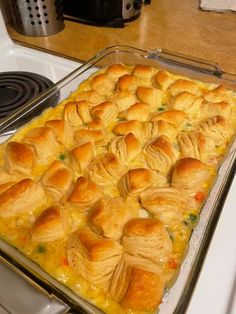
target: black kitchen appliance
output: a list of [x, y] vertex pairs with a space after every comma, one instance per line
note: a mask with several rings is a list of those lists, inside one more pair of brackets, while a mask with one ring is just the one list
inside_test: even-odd
[[130, 21], [136, 19], [140, 15], [143, 4], [150, 4], [152, 0], [88, 0], [84, 1], [72, 0], [64, 0], [64, 10], [65, 18], [75, 21], [96, 25], [103, 25], [117, 27], [123, 27], [125, 22]]

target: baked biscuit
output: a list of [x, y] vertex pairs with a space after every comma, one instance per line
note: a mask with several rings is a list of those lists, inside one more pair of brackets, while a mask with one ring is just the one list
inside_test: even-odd
[[164, 292], [164, 285], [159, 275], [136, 267], [132, 267], [130, 274], [128, 277], [128, 288], [125, 294], [120, 302], [123, 308], [130, 309], [140, 311], [144, 310], [146, 311], [150, 310], [155, 310], [161, 302], [162, 296]]
[[91, 179], [93, 181], [99, 185], [102, 185], [115, 184], [126, 171], [126, 166], [119, 163], [116, 157], [113, 153], [104, 153], [96, 156], [90, 164], [88, 168], [88, 172]]
[[140, 197], [142, 206], [151, 214], [164, 224], [170, 225], [174, 224], [183, 220], [183, 215], [184, 211], [188, 208], [188, 203], [187, 198], [180, 189], [174, 187], [160, 188], [153, 187], [141, 193]]
[[0, 217], [8, 218], [13, 216], [31, 212], [41, 205], [45, 199], [45, 195], [44, 191], [39, 184], [35, 183], [32, 179], [25, 179], [11, 186], [0, 195]]
[[87, 90], [89, 91], [85, 91], [79, 92], [76, 96], [76, 101], [84, 101], [88, 102], [90, 106], [94, 106], [105, 101], [105, 97], [97, 93], [96, 91], [92, 90]]
[[8, 171], [12, 174], [13, 173], [17, 173], [25, 175], [30, 175], [34, 166], [36, 162], [36, 155], [33, 146], [27, 144], [11, 141], [13, 142], [8, 142], [6, 147], [4, 159], [5, 159], [5, 166]]
[[142, 137], [142, 122], [137, 120], [131, 120], [129, 121], [125, 121], [117, 123], [113, 129], [113, 132], [117, 135], [125, 135], [131, 133], [133, 133], [134, 134], [136, 138], [138, 138]]
[[72, 234], [68, 240], [67, 245], [67, 255], [69, 266], [73, 268], [75, 272], [76, 272], [87, 280], [94, 285], [103, 289], [107, 291], [108, 286], [111, 278], [116, 266], [121, 258], [123, 249], [121, 245], [117, 241], [110, 239], [106, 239], [97, 234], [93, 232], [88, 228], [83, 228], [76, 231]]
[[74, 129], [70, 124], [63, 120], [48, 120], [47, 122], [46, 120], [45, 126], [51, 128], [55, 134], [57, 141], [66, 147], [70, 147], [73, 144], [74, 140]]
[[169, 259], [173, 251], [173, 245], [169, 235], [167, 231], [162, 223], [156, 219], [152, 218], [136, 218], [131, 220], [125, 225], [123, 233], [122, 243], [124, 250], [124, 252], [130, 255], [138, 257], [140, 256], [157, 264], [164, 265]]
[[159, 88], [165, 91], [173, 82], [173, 80], [168, 72], [164, 70], [159, 70], [155, 76], [154, 77], [154, 83], [156, 88]]
[[210, 118], [205, 121], [200, 123], [198, 127], [198, 130], [204, 134], [208, 137], [209, 137], [214, 141], [217, 146], [224, 146], [229, 142], [230, 138], [232, 135], [232, 130], [226, 119], [222, 116], [215, 116], [211, 118]]
[[95, 119], [99, 119], [103, 122], [105, 126], [108, 125], [114, 121], [115, 121], [116, 118], [118, 113], [118, 110], [116, 105], [110, 102], [104, 102], [94, 107], [90, 110], [92, 117]]
[[118, 161], [122, 164], [126, 164], [127, 165], [142, 151], [142, 147], [139, 141], [133, 134], [134, 133], [129, 133], [126, 135], [122, 136], [118, 136], [116, 137], [110, 142], [109, 149], [116, 157]]
[[113, 80], [115, 80], [119, 79], [119, 77], [123, 76], [130, 73], [129, 72], [128, 68], [125, 65], [121, 64], [113, 64], [109, 66], [108, 66], [106, 70], [106, 74]]
[[91, 208], [103, 195], [102, 189], [95, 183], [90, 180], [86, 178], [81, 176], [77, 180], [75, 184], [71, 193], [67, 199], [67, 201], [77, 208], [83, 210], [87, 210]]
[[181, 110], [170, 110], [163, 112], [159, 113], [159, 112], [153, 115], [151, 121], [157, 121], [161, 120], [166, 122], [172, 125], [176, 128], [180, 128], [185, 122], [188, 115], [187, 114], [187, 113]]
[[68, 221], [67, 222], [68, 218], [65, 209], [60, 205], [55, 205], [46, 209], [39, 215], [34, 223], [33, 227], [31, 229], [31, 238], [32, 242], [42, 243], [47, 242], [54, 241], [60, 239], [64, 237], [66, 233]]
[[183, 92], [187, 92], [196, 95], [199, 93], [199, 89], [197, 84], [194, 81], [182, 79], [179, 79], [177, 80], [169, 86], [168, 90], [172, 96], [175, 96]]
[[152, 81], [152, 79], [156, 71], [155, 67], [154, 67], [147, 65], [136, 65], [133, 70], [132, 74], [140, 81], [138, 82], [147, 81]]
[[117, 89], [121, 91], [127, 90], [134, 91], [135, 91], [137, 87], [137, 82], [136, 77], [130, 74], [126, 74], [126, 75], [120, 77], [117, 83]]
[[23, 139], [23, 142], [29, 144], [33, 146], [36, 152], [37, 160], [38, 163], [46, 163], [50, 159], [53, 157], [56, 158], [56, 157], [59, 153], [61, 149], [61, 145], [59, 143], [56, 139], [55, 134], [50, 127], [38, 127], [33, 129], [32, 129], [27, 133]]
[[119, 113], [119, 117], [123, 118], [127, 120], [134, 120], [143, 121], [147, 121], [149, 120], [150, 112], [150, 108], [149, 104], [145, 103], [135, 103], [126, 110]]
[[174, 166], [173, 169], [171, 184], [173, 186], [180, 189], [184, 189], [196, 191], [202, 190], [206, 184], [207, 182], [208, 184], [211, 176], [209, 170], [209, 169], [206, 164], [199, 160], [194, 158], [182, 158], [177, 161]]
[[93, 90], [94, 90], [99, 94], [106, 97], [112, 94], [113, 91], [115, 86], [114, 84], [109, 77], [109, 76], [103, 73], [104, 74], [99, 74], [97, 75], [92, 78], [90, 83]]
[[72, 169], [68, 167], [61, 161], [55, 160], [48, 168], [44, 174], [41, 180], [41, 183], [46, 192], [56, 201], [58, 201], [64, 196], [67, 194], [72, 184], [73, 180], [73, 176]]
[[192, 132], [183, 132], [179, 133], [178, 138], [178, 142], [180, 149], [181, 157], [190, 157], [198, 159], [202, 161], [205, 161], [212, 155], [214, 147], [210, 144], [213, 142], [207, 140], [203, 133], [194, 131]]
[[90, 108], [88, 102], [86, 101], [80, 101], [74, 102], [76, 101], [72, 102], [69, 102], [65, 105], [63, 115], [63, 119], [69, 124], [74, 127], [77, 127], [89, 122], [92, 120], [90, 115], [89, 108]]
[[139, 86], [136, 91], [136, 95], [139, 101], [141, 102], [148, 103], [150, 107], [150, 111], [153, 112], [157, 111], [160, 106], [162, 105], [163, 93], [161, 90], [155, 88]]
[[190, 115], [194, 117], [198, 117], [201, 115], [201, 111], [203, 99], [202, 97], [197, 97], [192, 93], [187, 92], [183, 92], [178, 94], [170, 100], [169, 104], [169, 108], [171, 109], [184, 111], [185, 112]]
[[124, 225], [132, 218], [137, 217], [137, 211], [128, 204], [127, 204], [120, 198], [116, 198], [106, 197], [108, 198], [103, 198], [98, 201], [93, 207], [90, 213], [89, 218], [89, 222], [91, 225], [93, 230], [97, 232], [107, 238], [111, 238], [117, 240], [118, 240], [122, 237]]
[[71, 165], [73, 169], [78, 170], [81, 172], [85, 170], [92, 160], [95, 154], [94, 146], [93, 146], [92, 142], [87, 142], [85, 143], [73, 148], [70, 152], [71, 154]]
[[224, 102], [228, 102], [229, 98], [226, 92], [226, 90], [223, 85], [220, 85], [215, 88], [207, 92], [203, 95], [206, 101], [212, 103]]
[[107, 139], [105, 131], [102, 129], [79, 129], [79, 130], [75, 132], [75, 140], [77, 144], [82, 144], [87, 142], [91, 142], [96, 146], [103, 146], [107, 144]]
[[136, 103], [136, 99], [135, 95], [132, 91], [126, 90], [122, 90], [110, 98], [110, 101], [116, 104], [118, 108], [118, 111], [123, 111], [127, 109], [132, 105]]
[[134, 169], [130, 169], [126, 174], [122, 176], [118, 184], [118, 187], [122, 197], [125, 198], [128, 196], [136, 196], [140, 195], [141, 192], [149, 187], [153, 184], [154, 180], [154, 173], [152, 170], [143, 168], [138, 168]]
[[157, 137], [156, 139], [149, 141], [143, 150], [143, 154], [145, 158], [147, 163], [151, 169], [157, 170], [164, 174], [168, 174], [178, 157], [178, 152], [172, 144], [169, 139], [169, 138], [163, 135], [164, 136]]
[[161, 302], [164, 290], [164, 284], [161, 276], [153, 272], [143, 269], [138, 266], [127, 265], [122, 260], [119, 264], [112, 278], [111, 284], [109, 288], [109, 294], [116, 300], [120, 303], [123, 308], [127, 310], [138, 311], [154, 311], [158, 306]]

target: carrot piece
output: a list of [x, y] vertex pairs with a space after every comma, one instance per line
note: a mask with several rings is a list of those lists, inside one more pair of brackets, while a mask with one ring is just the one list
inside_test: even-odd
[[194, 197], [196, 201], [200, 203], [204, 200], [205, 196], [203, 192], [201, 191], [200, 191], [196, 193]]

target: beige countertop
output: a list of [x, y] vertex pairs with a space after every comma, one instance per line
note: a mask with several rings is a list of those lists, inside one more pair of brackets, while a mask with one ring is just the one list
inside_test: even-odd
[[120, 44], [130, 45], [138, 48], [147, 49], [162, 48], [199, 58], [205, 59], [218, 63], [224, 71], [236, 73], [236, 13], [229, 12], [219, 13], [199, 10], [199, 0], [152, 0], [151, 5], [144, 6], [139, 18], [129, 23], [123, 28], [99, 27], [82, 24], [69, 21], [65, 21], [65, 28], [57, 34], [46, 37], [32, 37], [22, 35], [15, 31], [11, 25], [8, 25], [8, 30], [11, 36], [14, 40], [40, 48], [81, 60], [86, 61], [94, 55], [100, 50], [108, 46]]

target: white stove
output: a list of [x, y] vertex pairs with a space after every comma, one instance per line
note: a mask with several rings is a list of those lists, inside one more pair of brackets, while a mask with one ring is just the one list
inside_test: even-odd
[[[201, 313], [208, 314], [236, 314], [236, 212], [235, 208], [236, 198], [234, 194], [236, 189], [236, 178], [231, 187], [207, 254], [197, 283], [186, 314], [197, 314]], [[55, 83], [81, 65], [76, 62], [22, 46], [14, 44], [8, 35], [0, 9], [0, 72], [13, 71], [22, 71], [33, 72], [46, 77]], [[23, 281], [15, 276], [14, 280], [7, 267], [0, 261], [0, 314], [4, 313], [23, 314], [32, 313], [32, 304], [38, 304], [37, 311], [38, 314], [44, 314], [64, 313], [68, 310], [65, 305], [54, 299], [49, 299], [43, 294], [37, 294], [29, 289], [25, 288], [31, 296], [28, 299], [27, 304], [24, 304], [24, 298], [18, 301], [19, 296], [12, 292], [10, 284], [6, 286], [9, 282], [11, 277], [13, 287], [19, 284]], [[31, 297], [34, 302], [28, 302]], [[23, 285], [29, 285], [24, 283]]]

